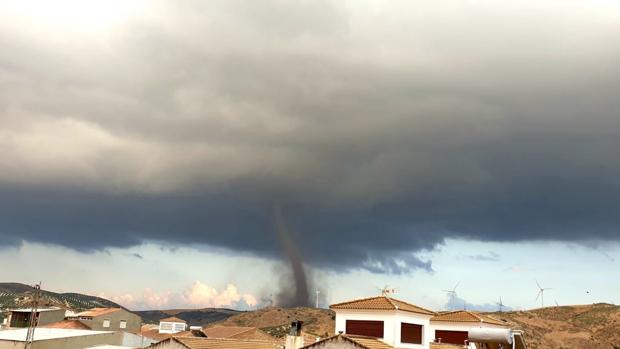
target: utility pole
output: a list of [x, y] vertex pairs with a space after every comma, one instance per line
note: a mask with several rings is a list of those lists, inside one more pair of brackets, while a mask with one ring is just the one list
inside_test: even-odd
[[31, 311], [29, 321], [29, 325], [26, 338], [25, 345], [25, 349], [32, 349], [32, 345], [34, 340], [34, 335], [35, 329], [38, 324], [38, 308], [40, 295], [41, 285], [41, 281], [40, 283], [33, 286], [34, 290], [32, 298]]
[[317, 289], [316, 292], [316, 308], [319, 308], [319, 298], [320, 290]]

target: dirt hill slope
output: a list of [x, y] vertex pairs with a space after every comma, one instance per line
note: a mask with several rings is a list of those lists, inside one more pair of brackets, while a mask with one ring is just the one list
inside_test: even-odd
[[[56, 306], [76, 310], [90, 309], [96, 307], [121, 307], [119, 304], [99, 297], [76, 293], [58, 293], [50, 291], [41, 290], [41, 295], [40, 306]], [[0, 283], [0, 310], [18, 307], [29, 307], [32, 302], [32, 298], [34, 290], [31, 286], [18, 283]]]
[[244, 312], [235, 310], [220, 308], [205, 308], [203, 309], [182, 309], [160, 310], [139, 311], [135, 311], [135, 313], [142, 317], [145, 323], [154, 324], [158, 324], [160, 319], [166, 318], [172, 316], [174, 316], [187, 321], [190, 326], [205, 326], [215, 322], [222, 321], [230, 317]]
[[[595, 304], [593, 305], [583, 305], [552, 307], [527, 311], [521, 311], [498, 313], [489, 313], [495, 317], [507, 320], [515, 328], [524, 330], [529, 349], [620, 349], [620, 306], [605, 304]], [[325, 309], [301, 308], [282, 309], [278, 308], [267, 308], [235, 315], [219, 323], [223, 325], [248, 326], [261, 328], [275, 336], [284, 336], [289, 323], [297, 319], [304, 321], [304, 327], [307, 331], [322, 336], [334, 334], [334, 312]]]
[[291, 322], [296, 320], [300, 320], [304, 322], [304, 329], [308, 332], [321, 336], [325, 336], [333, 334], [335, 330], [334, 314], [332, 310], [323, 309], [296, 307], [298, 308], [278, 308], [271, 307], [249, 312], [242, 313], [231, 317], [218, 324], [226, 326], [247, 326], [260, 328], [269, 333], [277, 337], [284, 336]]
[[592, 305], [583, 305], [552, 307], [523, 311], [499, 313], [492, 313], [495, 317], [507, 320], [517, 328], [523, 329], [529, 349], [620, 349], [620, 306], [605, 304], [596, 304]]

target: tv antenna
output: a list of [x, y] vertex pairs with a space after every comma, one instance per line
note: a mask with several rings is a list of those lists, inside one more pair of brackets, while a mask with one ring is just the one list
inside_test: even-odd
[[[451, 307], [454, 305], [456, 298], [456, 290], [460, 284], [461, 281], [458, 281], [456, 285], [450, 290], [441, 290], [444, 292], [447, 294], [448, 294], [449, 300], [449, 307]], [[451, 310], [453, 309], [449, 309], [447, 310]]]
[[537, 301], [539, 297], [541, 300], [541, 308], [544, 308], [544, 291], [552, 289], [552, 288], [542, 288], [536, 279], [536, 283], [539, 289], [539, 291], [536, 298]]
[[386, 284], [383, 288], [378, 288], [381, 293], [381, 295], [387, 297], [391, 294], [397, 293], [395, 288], [390, 288], [389, 285]]
[[41, 282], [33, 286], [34, 292], [33, 290], [31, 305], [31, 311], [25, 343], [25, 349], [31, 349], [34, 339], [34, 335], [35, 329], [38, 324], [38, 314], [39, 316], [38, 308], [40, 297], [41, 286]]

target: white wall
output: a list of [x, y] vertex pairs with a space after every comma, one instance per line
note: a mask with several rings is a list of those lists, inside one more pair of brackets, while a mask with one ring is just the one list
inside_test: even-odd
[[[340, 332], [346, 333], [346, 320], [372, 320], [384, 322], [384, 334], [383, 341], [397, 348], [416, 349], [422, 349], [429, 348], [429, 342], [434, 339], [434, 331], [430, 327], [430, 315], [426, 315], [408, 312], [393, 310], [380, 311], [346, 310], [336, 310], [336, 334]], [[423, 332], [422, 345], [403, 343], [400, 342], [401, 335], [400, 331], [402, 322], [414, 324], [418, 324], [423, 326]]]
[[504, 326], [486, 323], [455, 323], [434, 321], [430, 324], [429, 330], [430, 334], [429, 341], [433, 341], [435, 334], [435, 330], [456, 331], [464, 331], [466, 332], [473, 328], [509, 328]]
[[170, 322], [160, 322], [159, 327], [159, 333], [165, 333], [172, 334], [180, 332], [185, 331], [186, 327], [186, 323]]

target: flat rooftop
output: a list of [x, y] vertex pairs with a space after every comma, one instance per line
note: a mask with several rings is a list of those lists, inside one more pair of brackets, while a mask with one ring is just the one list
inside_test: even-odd
[[[111, 331], [101, 331], [83, 330], [69, 329], [47, 328], [36, 327], [34, 335], [34, 341], [38, 341], [72, 337], [96, 335], [111, 333], [114, 333]], [[4, 330], [0, 332], [0, 341], [25, 341], [27, 334], [27, 327], [22, 329]]]
[[[59, 311], [64, 309], [58, 308], [39, 308], [38, 307], [37, 312]], [[31, 313], [33, 309], [29, 308], [21, 308], [19, 309], [11, 309], [8, 311], [13, 312], [24, 312]]]

